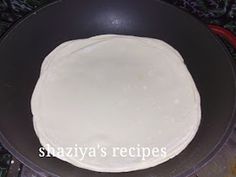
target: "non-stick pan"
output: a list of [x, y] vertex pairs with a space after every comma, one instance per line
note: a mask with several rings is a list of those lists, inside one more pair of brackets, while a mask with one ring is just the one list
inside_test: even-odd
[[[44, 175], [67, 177], [163, 177], [186, 176], [194, 172], [210, 160], [220, 148], [225, 141], [231, 129], [235, 115], [235, 82], [235, 71], [229, 54], [208, 28], [191, 16], [172, 6], [158, 0], [66, 0], [53, 3], [33, 13], [13, 27], [2, 39], [0, 43], [0, 133], [1, 141], [6, 148], [21, 161], [28, 166]], [[65, 41], [74, 39], [87, 38], [95, 35], [108, 33], [133, 35], [149, 37], [164, 40], [178, 50], [182, 55], [189, 70], [193, 77], [201, 96], [202, 120], [196, 136], [189, 146], [180, 154], [167, 162], [152, 168], [128, 173], [100, 173], [78, 168], [56, 158], [38, 158], [40, 144], [33, 128], [30, 101], [33, 90], [39, 75], [41, 63], [46, 55], [58, 45]], [[67, 132], [67, 127], [60, 131]]]

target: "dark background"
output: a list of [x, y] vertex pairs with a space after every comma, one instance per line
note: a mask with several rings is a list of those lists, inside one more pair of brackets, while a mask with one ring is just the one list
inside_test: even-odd
[[[192, 14], [206, 24], [214, 24], [219, 25], [231, 31], [236, 35], [236, 0], [164, 0]], [[11, 26], [13, 24], [32, 11], [44, 5], [53, 1], [54, 0], [0, 0], [0, 36], [2, 36]], [[3, 148], [0, 143], [0, 177], [4, 177], [6, 176], [13, 157]], [[236, 60], [236, 50], [232, 48], [228, 42], [222, 39], [225, 44], [229, 50], [235, 60]], [[235, 171], [233, 171], [236, 177], [236, 165], [235, 167]]]

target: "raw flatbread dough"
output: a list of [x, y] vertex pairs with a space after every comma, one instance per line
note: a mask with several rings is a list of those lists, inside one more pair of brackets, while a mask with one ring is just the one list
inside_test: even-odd
[[69, 156], [56, 155], [61, 159], [79, 167], [102, 172], [125, 172], [152, 167], [164, 162], [180, 153], [191, 142], [197, 131], [201, 120], [200, 97], [191, 75], [187, 69], [181, 56], [176, 50], [166, 43], [160, 40], [140, 37], [119, 35], [102, 35], [85, 39], [75, 40], [63, 43], [50, 53], [43, 62], [41, 69], [41, 74], [33, 93], [31, 103], [34, 127], [41, 144], [47, 149], [51, 147], [56, 149], [60, 147], [64, 148], [71, 147], [106, 147], [108, 151], [115, 147], [123, 147], [127, 148], [134, 147], [166, 148], [166, 156], [148, 157], [144, 160], [139, 157], [130, 157], [112, 156], [112, 151], [108, 153], [106, 157], [101, 157], [98, 152], [95, 158], [86, 156], [82, 161], [80, 156]]

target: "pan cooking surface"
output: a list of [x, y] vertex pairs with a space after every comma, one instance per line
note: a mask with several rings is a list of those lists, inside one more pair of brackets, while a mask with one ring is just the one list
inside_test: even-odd
[[[73, 0], [69, 1], [61, 1], [50, 5], [39, 10], [14, 27], [2, 40], [0, 45], [0, 121], [1, 139], [4, 145], [16, 156], [27, 165], [41, 172], [42, 174], [47, 173], [64, 177], [72, 177], [76, 176], [85, 177], [141, 177], [160, 176], [164, 177], [183, 176], [192, 172], [209, 160], [221, 146], [228, 135], [234, 115], [235, 93], [235, 79], [234, 70], [229, 56], [227, 52], [206, 27], [197, 20], [183, 12], [165, 3], [154, 0], [143, 1], [127, 0], [112, 1], [108, 0], [93, 1], [81, 0]], [[38, 78], [41, 64], [45, 56], [54, 48], [62, 42], [74, 39], [85, 38], [100, 34], [109, 34], [124, 34], [155, 38], [163, 40], [171, 45], [181, 53], [201, 95], [202, 121], [197, 134], [189, 146], [179, 155], [165, 163], [149, 169], [126, 173], [113, 174], [92, 172], [87, 170], [78, 168], [55, 158], [38, 158], [38, 150], [40, 144], [34, 132], [30, 107], [30, 101], [33, 90]]]

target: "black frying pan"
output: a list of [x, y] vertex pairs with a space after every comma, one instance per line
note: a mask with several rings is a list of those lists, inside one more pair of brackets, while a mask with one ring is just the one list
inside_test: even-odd
[[[233, 66], [229, 55], [221, 44], [207, 28], [196, 19], [172, 6], [157, 0], [101, 0], [97, 1], [87, 0], [72, 0], [68, 1], [59, 1], [35, 12], [16, 25], [2, 39], [0, 45], [0, 119], [1, 141], [8, 150], [26, 165], [42, 174], [49, 174], [64, 177], [162, 177], [185, 176], [195, 171], [209, 160], [220, 148], [228, 136], [233, 123], [235, 107], [235, 75]], [[178, 50], [182, 55], [192, 75], [201, 95], [202, 119], [198, 133], [189, 146], [180, 154], [167, 162], [152, 168], [134, 172], [113, 174], [109, 173], [100, 173], [78, 168], [55, 158], [40, 159], [38, 155], [39, 141], [33, 129], [30, 101], [33, 90], [39, 75], [41, 63], [46, 55], [59, 44], [67, 40], [83, 38], [106, 33], [124, 34], [150, 37], [164, 40]]]

